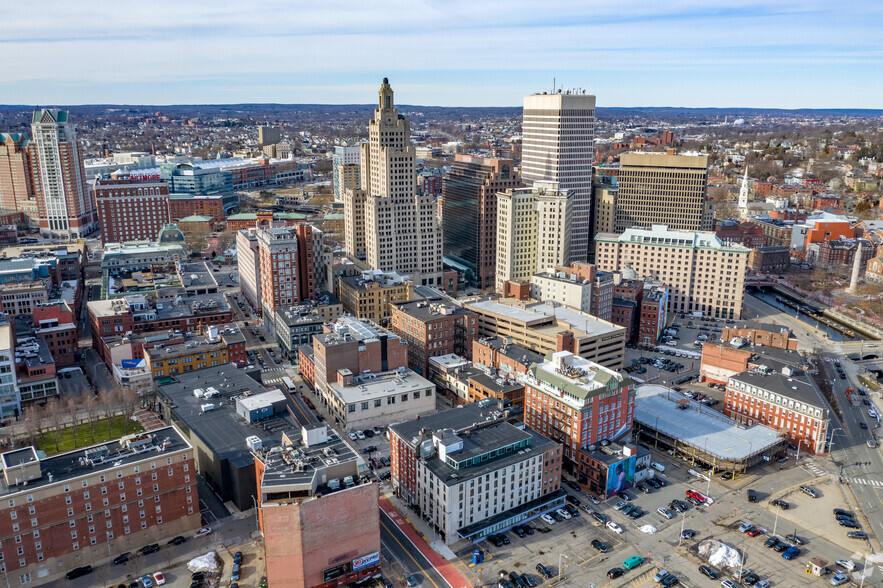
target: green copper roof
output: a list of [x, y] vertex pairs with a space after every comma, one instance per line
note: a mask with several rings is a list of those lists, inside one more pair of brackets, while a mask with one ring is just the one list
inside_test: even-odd
[[227, 221], [234, 220], [256, 220], [257, 217], [255, 213], [240, 213], [232, 215], [227, 217]]
[[213, 220], [213, 217], [200, 215], [192, 215], [187, 217], [180, 219], [176, 222], [205, 222]]

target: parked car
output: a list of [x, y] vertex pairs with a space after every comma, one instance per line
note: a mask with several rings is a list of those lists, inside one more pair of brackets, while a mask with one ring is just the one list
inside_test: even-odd
[[553, 576], [552, 571], [548, 567], [541, 563], [538, 563], [535, 568], [537, 572], [545, 579], [551, 579]]
[[202, 527], [204, 528], [200, 528], [194, 535], [194, 538], [197, 538], [205, 536], [212, 533], [212, 529], [209, 527]]
[[164, 585], [166, 582], [165, 578], [162, 572], [158, 571], [153, 574], [153, 578], [156, 585], [159, 586]]
[[81, 577], [90, 573], [93, 571], [91, 565], [87, 565], [85, 566], [78, 567], [66, 573], [66, 579], [70, 580]]
[[618, 534], [622, 534], [623, 530], [619, 525], [612, 521], [608, 521], [605, 526], [610, 530]]
[[539, 518], [549, 525], [554, 525], [556, 521], [548, 514], [544, 514]]
[[805, 485], [800, 485], [799, 488], [802, 492], [812, 497], [813, 498], [818, 498], [819, 495], [817, 491], [810, 487]]
[[836, 565], [840, 566], [850, 572], [855, 571], [856, 564], [850, 560], [842, 559], [835, 560]]
[[718, 579], [718, 575], [713, 569], [706, 565], [700, 565], [698, 568], [700, 573], [705, 576], [712, 580]]
[[591, 542], [591, 546], [598, 551], [602, 553], [607, 553], [610, 549], [608, 545], [601, 541], [597, 539], [593, 539]]
[[753, 528], [753, 524], [747, 521], [745, 521], [738, 527], [738, 531], [742, 533], [746, 533], [748, 531]]
[[684, 539], [691, 539], [697, 535], [698, 533], [697, 531], [690, 529], [685, 529], [681, 534], [681, 538]]
[[805, 540], [798, 536], [794, 534], [788, 534], [787, 536], [786, 534], [786, 539], [797, 545], [803, 545], [805, 544]]
[[610, 579], [615, 579], [620, 577], [626, 573], [624, 569], [617, 567], [610, 569], [607, 573], [607, 577]]
[[782, 557], [787, 560], [791, 560], [797, 557], [802, 552], [798, 547], [791, 546], [782, 553]]
[[657, 510], [658, 513], [663, 516], [667, 519], [672, 519], [674, 516], [670, 511], [663, 507], [659, 507]]
[[775, 499], [770, 502], [771, 505], [776, 506], [784, 510], [788, 510], [790, 507], [789, 503], [783, 500], [779, 499]]
[[597, 512], [593, 512], [591, 515], [596, 521], [602, 524], [606, 523], [608, 520], [606, 516], [602, 514]]
[[754, 527], [745, 533], [752, 538], [757, 536], [763, 534], [763, 530], [760, 529], [760, 528]]
[[669, 572], [665, 569], [661, 569], [657, 571], [657, 573], [653, 575], [653, 580], [655, 583], [659, 583], [663, 580], [662, 579], [669, 575]]
[[770, 548], [774, 548], [779, 542], [778, 538], [774, 536], [770, 536], [764, 543], [764, 547]]
[[167, 542], [168, 545], [178, 545], [182, 544], [186, 542], [186, 538], [182, 536], [177, 536]]
[[830, 579], [829, 581], [832, 586], [839, 586], [849, 582], [849, 576], [841, 571], [837, 571]]
[[858, 531], [847, 532], [847, 537], [853, 539], [862, 540], [866, 540], [868, 539], [868, 535], [866, 533]]

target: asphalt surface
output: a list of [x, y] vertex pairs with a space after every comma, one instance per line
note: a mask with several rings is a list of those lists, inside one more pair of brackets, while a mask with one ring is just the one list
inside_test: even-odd
[[392, 566], [394, 572], [402, 573], [403, 578], [411, 574], [423, 580], [419, 586], [432, 586], [436, 588], [446, 588], [450, 586], [423, 555], [399, 529], [384, 511], [380, 509], [380, 520], [381, 542], [384, 548], [394, 557], [397, 564]]

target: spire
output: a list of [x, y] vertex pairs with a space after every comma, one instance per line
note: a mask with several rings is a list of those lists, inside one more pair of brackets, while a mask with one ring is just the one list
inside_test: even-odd
[[393, 101], [394, 94], [387, 78], [383, 78], [383, 82], [379, 91], [379, 99], [378, 106], [380, 110], [394, 108], [394, 99]]
[[742, 217], [747, 216], [747, 210], [749, 191], [748, 166], [746, 165], [742, 184], [739, 195], [738, 204], [739, 212]]

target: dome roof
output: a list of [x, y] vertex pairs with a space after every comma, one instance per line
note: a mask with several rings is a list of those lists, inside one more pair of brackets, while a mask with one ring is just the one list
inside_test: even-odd
[[635, 270], [631, 266], [631, 261], [625, 261], [625, 267], [621, 269], [620, 273], [623, 280], [632, 280], [637, 279], [637, 274]]

